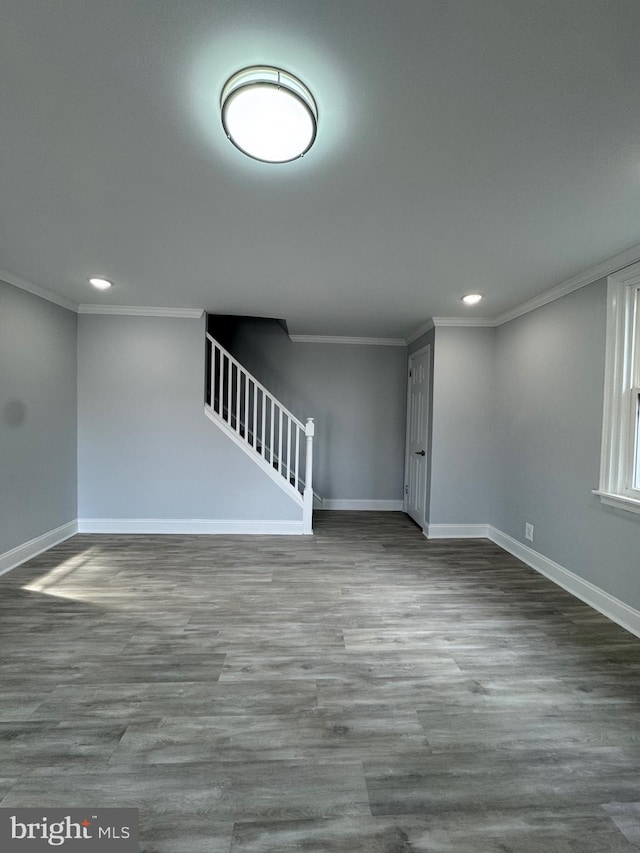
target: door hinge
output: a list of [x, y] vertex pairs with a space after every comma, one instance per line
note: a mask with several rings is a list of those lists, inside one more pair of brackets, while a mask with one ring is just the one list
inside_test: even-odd
[[413, 377], [412, 376], [412, 370], [410, 367], [409, 372], [409, 378]]
[[405, 484], [404, 491], [406, 496], [408, 493], [408, 484]]

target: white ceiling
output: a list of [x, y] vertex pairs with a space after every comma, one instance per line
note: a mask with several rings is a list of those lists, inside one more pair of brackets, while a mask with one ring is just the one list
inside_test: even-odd
[[[181, 307], [285, 318], [297, 334], [401, 336], [432, 316], [494, 317], [640, 240], [640, 2], [636, 0], [386, 0], [1, 0], [0, 17], [0, 268], [77, 303]], [[277, 64], [304, 79], [320, 105], [317, 143], [303, 160], [283, 165], [260, 164], [243, 156], [223, 137], [218, 108], [220, 88], [231, 73], [250, 64]], [[106, 294], [95, 291], [85, 281], [91, 275], [109, 276], [118, 285]], [[472, 289], [485, 293], [485, 302], [472, 310], [460, 305], [459, 296]]]

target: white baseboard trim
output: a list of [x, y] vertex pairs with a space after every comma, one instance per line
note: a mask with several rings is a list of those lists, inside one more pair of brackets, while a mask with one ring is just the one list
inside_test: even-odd
[[627, 630], [640, 638], [640, 612], [588, 581], [584, 579], [489, 524], [488, 529], [488, 538], [496, 544], [570, 593]]
[[321, 503], [314, 506], [315, 509], [322, 510], [345, 510], [368, 511], [403, 511], [403, 500], [334, 499], [328, 499], [324, 498]]
[[257, 535], [303, 535], [303, 522], [291, 520], [220, 520], [198, 519], [124, 519], [84, 518], [78, 520], [78, 533], [144, 534], [191, 535], [197, 534], [220, 535], [240, 534]]
[[425, 524], [423, 531], [424, 535], [429, 539], [468, 538], [488, 538], [489, 525], [485, 524]]
[[76, 534], [78, 530], [77, 520], [73, 520], [55, 529], [41, 535], [0, 555], [0, 575], [5, 573]]

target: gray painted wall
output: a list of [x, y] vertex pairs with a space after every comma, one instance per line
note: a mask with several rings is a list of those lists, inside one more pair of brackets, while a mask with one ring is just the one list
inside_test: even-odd
[[534, 524], [533, 549], [640, 610], [640, 516], [602, 505], [590, 491], [598, 487], [602, 415], [606, 314], [606, 281], [599, 281], [500, 327], [497, 331], [497, 400], [496, 419], [499, 447], [499, 503], [494, 525], [519, 541], [523, 541], [526, 520]]
[[233, 342], [233, 355], [299, 418], [314, 417], [316, 425], [316, 440], [314, 444], [314, 490], [324, 499], [402, 500], [406, 406], [406, 348], [402, 347], [293, 343], [274, 321], [247, 321], [239, 326]]
[[0, 554], [76, 519], [76, 340], [77, 318], [75, 313], [0, 281]]
[[204, 320], [144, 317], [80, 315], [79, 322], [78, 360], [79, 404], [78, 412], [79, 518], [301, 520], [301, 509], [203, 414], [204, 363]]
[[495, 330], [491, 328], [466, 328], [436, 327], [433, 351], [433, 387], [430, 491], [428, 520], [430, 524], [486, 524], [494, 517], [496, 504], [495, 454], [494, 367]]

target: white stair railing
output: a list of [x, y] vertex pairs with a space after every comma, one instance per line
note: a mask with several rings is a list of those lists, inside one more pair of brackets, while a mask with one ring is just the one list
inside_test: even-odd
[[207, 332], [206, 339], [207, 387], [206, 392], [205, 413], [230, 435], [279, 485], [303, 506], [303, 533], [312, 533], [313, 489], [312, 477], [314, 424], [310, 417], [304, 425], [285, 407], [221, 345]]

